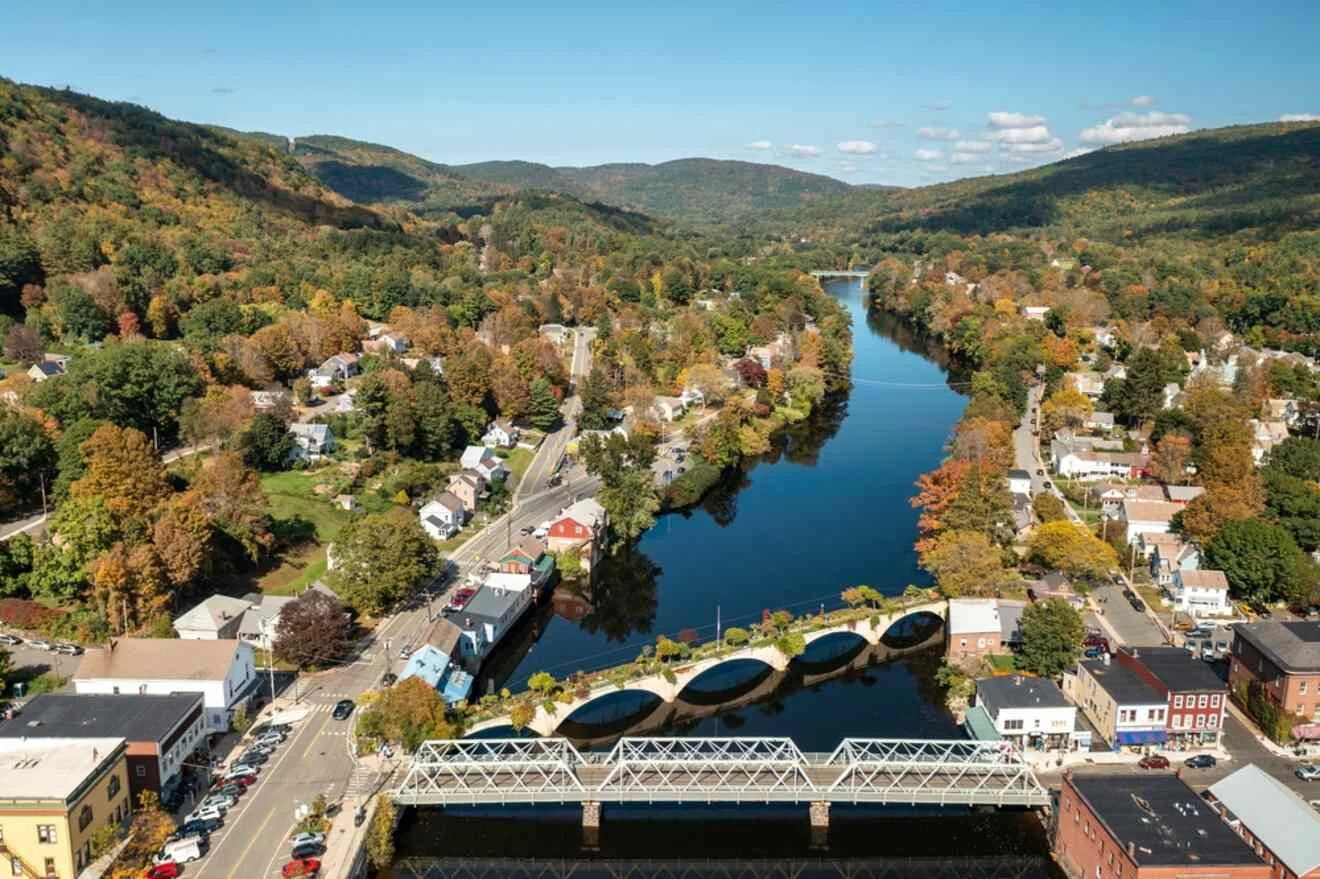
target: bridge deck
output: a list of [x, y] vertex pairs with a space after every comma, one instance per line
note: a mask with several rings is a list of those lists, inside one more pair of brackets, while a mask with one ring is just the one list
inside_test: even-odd
[[404, 805], [457, 805], [597, 802], [610, 803], [797, 803], [824, 801], [839, 803], [1034, 806], [1048, 803], [1048, 794], [1016, 752], [983, 742], [911, 742], [899, 740], [847, 740], [833, 754], [803, 754], [787, 739], [729, 739], [623, 739], [610, 754], [580, 754], [564, 740], [463, 740], [424, 744], [394, 796]]

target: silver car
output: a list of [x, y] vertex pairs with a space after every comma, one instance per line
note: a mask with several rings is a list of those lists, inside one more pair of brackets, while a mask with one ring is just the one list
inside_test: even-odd
[[1294, 773], [1299, 780], [1308, 781], [1320, 780], [1320, 767], [1313, 764], [1301, 764], [1295, 768]]

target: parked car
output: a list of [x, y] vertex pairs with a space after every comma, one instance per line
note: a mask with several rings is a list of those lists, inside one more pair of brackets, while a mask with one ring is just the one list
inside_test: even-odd
[[291, 732], [292, 728], [290, 724], [272, 724], [265, 721], [254, 726], [247, 731], [250, 738], [259, 738], [271, 732], [279, 732], [287, 735]]
[[296, 845], [291, 848], [290, 857], [294, 859], [300, 859], [319, 858], [323, 853], [325, 848], [323, 844], [318, 842], [309, 842]]
[[253, 765], [243, 763], [239, 763], [230, 767], [223, 777], [230, 780], [241, 776], [252, 775], [256, 775], [260, 772], [260, 768]]
[[53, 651], [61, 654], [75, 656], [81, 655], [84, 651], [82, 647], [78, 645], [69, 643], [59, 643], [54, 645]]
[[185, 823], [189, 823], [195, 821], [212, 821], [223, 823], [224, 813], [219, 809], [209, 805], [201, 804], [185, 817]]
[[1146, 608], [1145, 602], [1138, 598], [1133, 597], [1129, 602], [1132, 608], [1139, 613], [1145, 613]]
[[1202, 768], [1209, 768], [1213, 767], [1218, 763], [1214, 756], [1207, 754], [1198, 754], [1188, 758], [1184, 762], [1184, 766], [1195, 769]]
[[256, 765], [264, 764], [268, 760], [270, 755], [268, 750], [263, 749], [251, 748], [243, 753], [239, 758], [239, 764]]
[[1125, 586], [1122, 591], [1125, 598], [1130, 601], [1136, 598], [1134, 591], [1129, 587]]
[[203, 807], [211, 806], [221, 810], [226, 811], [237, 805], [237, 797], [219, 793], [213, 793], [208, 795], [202, 800], [201, 805]]
[[317, 832], [301, 832], [291, 838], [290, 843], [292, 847], [309, 844], [314, 844], [323, 845], [325, 841], [325, 834]]
[[208, 847], [206, 840], [198, 834], [178, 840], [166, 843], [159, 854], [155, 856], [155, 863], [160, 864], [168, 862], [183, 863], [199, 860], [205, 853]]
[[255, 783], [257, 779], [256, 775], [250, 775], [252, 774], [238, 776], [231, 779], [226, 779], [227, 782], [237, 784], [245, 788], [249, 787]]
[[1251, 602], [1249, 605], [1251, 610], [1261, 619], [1268, 619], [1272, 618], [1272, 614], [1269, 608], [1265, 605], [1259, 602]]
[[18, 636], [6, 633], [0, 633], [0, 645], [13, 646], [18, 645], [23, 643], [23, 639]]
[[398, 679], [397, 675], [391, 672], [387, 672], [382, 678], [381, 683], [382, 687], [391, 687], [396, 683]]
[[36, 649], [46, 650], [49, 651], [53, 649], [53, 643], [44, 639], [32, 639], [28, 641], [28, 645]]
[[211, 795], [218, 795], [231, 798], [236, 801], [242, 796], [247, 787], [237, 782], [237, 779], [222, 779], [222, 784], [212, 788]]
[[1208, 662], [1214, 662], [1217, 658], [1216, 652], [1209, 642], [1206, 642], [1206, 645], [1202, 648], [1201, 655], [1202, 660]]
[[1154, 770], [1170, 768], [1170, 762], [1165, 756], [1157, 754], [1150, 754], [1142, 758], [1138, 763], [1139, 768]]
[[343, 720], [348, 718], [352, 713], [355, 707], [355, 703], [349, 699], [344, 699], [336, 703], [332, 712], [332, 717], [337, 720]]
[[318, 858], [293, 859], [285, 864], [281, 873], [282, 879], [295, 879], [299, 877], [314, 876], [319, 872], [320, 862]]
[[1215, 652], [1222, 656], [1226, 656], [1229, 652], [1230, 646], [1228, 641], [1217, 641], [1214, 646]]
[[145, 879], [177, 879], [180, 875], [180, 868], [178, 864], [173, 862], [164, 862], [151, 867], [146, 870], [143, 875]]
[[1320, 780], [1320, 766], [1312, 764], [1301, 764], [1295, 768], [1294, 773], [1297, 778], [1304, 781], [1311, 781]]
[[534, 526], [529, 525], [521, 528], [519, 533], [523, 536], [530, 535], [534, 529]]
[[223, 826], [223, 822], [219, 820], [193, 820], [181, 824], [176, 832], [180, 838], [191, 835], [200, 834], [205, 835], [213, 832]]
[[477, 590], [470, 587], [463, 587], [456, 590], [444, 609], [448, 612], [455, 613], [462, 611], [475, 595]]
[[1087, 648], [1084, 652], [1084, 657], [1088, 659], [1100, 659], [1106, 651], [1100, 647], [1096, 646]]

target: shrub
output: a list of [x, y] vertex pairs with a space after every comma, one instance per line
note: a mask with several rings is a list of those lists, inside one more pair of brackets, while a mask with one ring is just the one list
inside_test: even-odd
[[747, 630], [739, 627], [729, 627], [724, 634], [724, 642], [730, 646], [738, 647], [746, 644], [750, 639], [750, 635]]
[[61, 613], [32, 600], [15, 598], [0, 599], [0, 621], [15, 629], [47, 633], [62, 617]]

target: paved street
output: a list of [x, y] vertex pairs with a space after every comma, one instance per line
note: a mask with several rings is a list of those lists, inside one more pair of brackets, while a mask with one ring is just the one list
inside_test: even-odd
[[1092, 593], [1107, 622], [1116, 632], [1123, 643], [1138, 646], [1162, 646], [1167, 643], [1161, 631], [1146, 613], [1136, 611], [1124, 596], [1121, 587], [1107, 584], [1095, 588]]
[[1014, 467], [1030, 473], [1032, 497], [1047, 490], [1064, 502], [1068, 517], [1076, 523], [1081, 523], [1081, 519], [1067, 502], [1062, 493], [1047, 474], [1047, 468], [1040, 455], [1039, 438], [1034, 434], [1033, 425], [1039, 424], [1039, 410], [1044, 391], [1043, 384], [1035, 384], [1028, 388], [1027, 410], [1013, 434], [1014, 458]]

